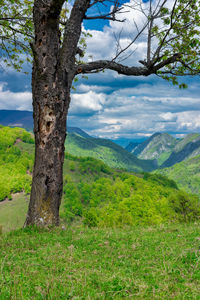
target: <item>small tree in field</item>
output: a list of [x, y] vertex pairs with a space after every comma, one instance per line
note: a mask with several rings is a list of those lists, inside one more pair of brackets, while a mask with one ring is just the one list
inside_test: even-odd
[[[66, 0], [34, 0], [33, 5], [33, 20], [28, 15], [27, 11], [22, 15], [12, 9], [15, 1], [4, 1], [3, 5], [8, 4], [9, 9], [4, 13], [9, 15], [6, 21], [4, 15], [0, 14], [0, 21], [7, 31], [7, 37], [2, 36], [2, 42], [7, 38], [7, 42], [2, 45], [2, 56], [7, 56], [8, 60], [17, 59], [14, 54], [23, 50], [23, 41], [17, 43], [17, 39], [12, 40], [12, 32], [23, 36], [29, 28], [28, 37], [31, 47], [33, 59], [32, 85], [35, 144], [35, 161], [30, 202], [25, 225], [35, 224], [40, 226], [59, 225], [59, 208], [62, 196], [63, 184], [64, 145], [66, 134], [66, 118], [70, 102], [70, 92], [74, 78], [79, 74], [93, 73], [109, 69], [128, 76], [147, 76], [155, 74], [169, 80], [176, 84], [178, 76], [199, 74], [199, 18], [200, 4], [198, 0], [149, 0], [145, 7], [142, 2], [133, 1], [126, 4], [120, 4], [118, 0], [109, 1], [103, 0], [75, 0], [67, 18]], [[125, 20], [127, 9], [139, 9], [146, 16], [141, 29], [136, 24], [137, 32], [130, 43], [124, 49], [120, 45], [120, 38], [118, 41], [117, 54], [110, 60], [99, 60], [90, 62], [77, 60], [77, 55], [83, 56], [83, 50], [79, 45], [82, 32], [83, 19], [93, 20], [100, 19], [123, 22], [119, 17], [123, 14]], [[146, 37], [146, 55], [140, 59], [141, 66], [124, 65], [120, 63], [121, 55], [125, 55], [134, 43], [144, 32]], [[19, 1], [26, 9], [30, 7], [31, 1]], [[110, 6], [109, 11], [100, 13], [100, 7], [106, 5]], [[91, 15], [90, 10], [98, 5], [98, 15]], [[16, 45], [15, 49], [8, 49], [9, 44]], [[34, 33], [30, 32], [34, 24]], [[10, 26], [16, 20], [14, 24]]]

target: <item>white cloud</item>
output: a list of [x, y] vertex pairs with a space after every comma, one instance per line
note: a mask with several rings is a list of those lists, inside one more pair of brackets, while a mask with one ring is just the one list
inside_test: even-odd
[[[94, 103], [96, 111], [88, 118], [81, 121], [80, 125], [83, 129], [87, 129], [92, 135], [113, 138], [118, 136], [123, 137], [135, 137], [148, 136], [156, 132], [168, 132], [178, 134], [182, 134], [191, 132], [200, 131], [200, 100], [199, 96], [200, 92], [200, 88], [196, 85], [191, 84], [188, 90], [180, 90], [172, 86], [158, 82], [147, 85], [140, 84], [135, 87], [115, 90], [114, 92], [106, 95], [104, 93], [103, 101]], [[98, 92], [90, 93], [92, 99], [97, 98]], [[79, 94], [79, 98], [85, 97], [89, 100], [87, 92], [84, 94]], [[73, 112], [71, 115], [72, 119], [68, 119], [73, 121]], [[89, 86], [92, 92], [92, 85]], [[77, 101], [77, 108], [79, 104]]]
[[197, 131], [200, 131], [200, 110], [198, 111], [188, 111], [180, 113], [177, 113], [177, 126], [179, 130]]
[[92, 90], [94, 92], [106, 92], [112, 89], [108, 86], [92, 85], [81, 84], [77, 87], [78, 91], [78, 92], [83, 93], [84, 93], [88, 92]]
[[73, 114], [79, 114], [83, 113], [87, 114], [92, 112], [96, 112], [100, 111], [103, 107], [103, 105], [105, 102], [106, 95], [102, 93], [98, 93], [91, 91], [89, 91], [89, 92], [81, 94], [72, 94], [72, 100], [70, 108], [70, 113]]
[[32, 93], [27, 91], [15, 93], [7, 89], [6, 88], [6, 84], [4, 83], [0, 83], [0, 109], [6, 109], [13, 110], [11, 109], [22, 110], [26, 110], [31, 111], [32, 109]]

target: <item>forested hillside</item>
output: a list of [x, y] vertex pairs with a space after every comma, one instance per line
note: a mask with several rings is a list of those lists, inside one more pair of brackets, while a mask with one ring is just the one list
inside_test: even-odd
[[196, 133], [192, 134], [189, 134], [182, 140], [177, 143], [173, 151], [170, 155], [167, 160], [165, 160], [161, 166], [162, 167], [169, 167], [174, 165], [175, 164], [185, 160], [196, 156], [200, 154], [200, 134]]
[[156, 159], [158, 163], [158, 165], [161, 165], [169, 156], [177, 143], [176, 139], [170, 135], [166, 133], [155, 133], [148, 139], [134, 148], [131, 152], [141, 159]]
[[186, 160], [176, 164], [168, 168], [160, 169], [156, 170], [155, 173], [158, 174], [162, 174], [173, 180], [175, 180], [179, 188], [191, 193], [197, 194], [199, 197], [200, 193], [200, 156], [196, 156], [194, 157]]
[[124, 149], [120, 146], [107, 139], [91, 138], [87, 138], [78, 134], [74, 133], [69, 133], [67, 137], [65, 145], [66, 145], [66, 151], [74, 155], [81, 156], [88, 156], [93, 157], [99, 159], [103, 161], [110, 166], [114, 168], [126, 169], [126, 170], [139, 172], [146, 171], [150, 171], [154, 170], [157, 166], [156, 161], [148, 160], [143, 160], [139, 159], [135, 156]]
[[[146, 225], [170, 222], [188, 221], [195, 219], [199, 216], [199, 201], [197, 197], [188, 194], [178, 189], [175, 182], [162, 175], [145, 173], [141, 174], [131, 173], [111, 168], [101, 161], [90, 157], [77, 157], [70, 154], [66, 153], [64, 167], [64, 192], [61, 213], [62, 218], [68, 223], [80, 217], [87, 226], [112, 227], [126, 225], [133, 225], [142, 224]], [[14, 193], [23, 191], [26, 195], [30, 192], [31, 176], [33, 161], [34, 146], [32, 135], [23, 129], [15, 128], [1, 127], [0, 130], [1, 151], [0, 155], [1, 163], [1, 202], [7, 198], [11, 199]]]
[[33, 162], [33, 150], [31, 154], [27, 151], [22, 152], [20, 149], [20, 144], [23, 143], [24, 144], [24, 148], [28, 150], [30, 148], [34, 150], [34, 142], [33, 138], [30, 133], [21, 128], [12, 128], [0, 126], [0, 202], [6, 198], [10, 199], [12, 193], [23, 191], [26, 193], [30, 192], [31, 177], [30, 173], [32, 172]]

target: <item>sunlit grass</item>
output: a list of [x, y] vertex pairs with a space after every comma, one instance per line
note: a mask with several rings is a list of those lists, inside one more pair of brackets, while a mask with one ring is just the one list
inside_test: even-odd
[[20, 228], [23, 226], [25, 219], [27, 211], [29, 198], [31, 196], [20, 193], [19, 193], [12, 196], [13, 200], [9, 201], [0, 202], [0, 226], [2, 226], [2, 230], [3, 232], [7, 232], [11, 230]]
[[199, 224], [179, 225], [152, 227], [140, 227], [117, 229], [90, 229], [76, 224], [64, 230], [58, 229], [47, 230], [27, 229], [14, 232], [0, 237], [0, 258], [1, 262], [0, 285], [0, 299], [152, 299], [199, 299], [200, 291], [200, 270], [199, 266], [200, 260], [200, 235]]

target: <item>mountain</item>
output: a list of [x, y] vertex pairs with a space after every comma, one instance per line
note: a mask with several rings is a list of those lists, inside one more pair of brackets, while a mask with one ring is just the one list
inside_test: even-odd
[[183, 139], [178, 142], [175, 146], [173, 151], [170, 155], [167, 160], [165, 160], [161, 166], [162, 168], [167, 167], [169, 167], [186, 159], [194, 157], [200, 154], [200, 134], [196, 133], [192, 133], [194, 134], [189, 134]]
[[81, 129], [77, 127], [67, 127], [67, 130], [68, 134], [71, 133], [75, 133], [85, 138], [93, 138], [91, 136], [86, 133], [86, 132]]
[[136, 142], [130, 142], [125, 148], [127, 151], [131, 153], [140, 143]]
[[125, 148], [135, 155], [140, 159], [147, 160], [152, 159], [156, 159], [158, 164], [161, 168], [169, 167], [186, 159], [194, 157], [200, 154], [200, 134], [196, 133], [192, 133], [185, 136], [185, 138], [178, 140], [173, 137], [167, 133], [154, 133], [150, 138], [146, 140], [142, 143], [136, 146], [133, 144], [129, 144], [127, 148]]
[[69, 133], [67, 137], [65, 145], [66, 151], [73, 155], [80, 156], [88, 156], [93, 157], [99, 159], [103, 161], [110, 166], [116, 168], [121, 168], [126, 169], [130, 171], [140, 172], [145, 171], [151, 171], [157, 167], [156, 160], [143, 160], [139, 159], [134, 155], [130, 153], [120, 146], [107, 139], [93, 138], [86, 138], [75, 133]]
[[170, 135], [166, 133], [155, 133], [148, 139], [134, 148], [131, 152], [141, 159], [157, 159], [159, 165], [165, 160], [166, 160], [173, 150], [177, 142], [175, 138]]
[[[137, 141], [132, 141], [125, 149], [110, 140], [97, 138], [92, 137], [78, 127], [67, 127], [68, 135], [66, 143], [70, 153], [82, 156], [92, 156], [101, 159], [106, 163], [113, 167], [120, 168], [124, 168], [133, 171], [141, 172], [142, 171], [151, 171], [155, 169], [159, 166], [162, 168], [169, 167], [186, 159], [194, 157], [200, 154], [200, 134], [196, 133], [187, 135], [184, 139], [178, 140], [166, 133], [155, 133], [148, 139], [136, 145]], [[13, 127], [22, 127], [32, 131], [33, 128], [33, 116], [32, 112], [26, 111], [4, 110], [0, 110], [0, 124]], [[121, 143], [120, 138], [118, 143]]]
[[[7, 110], [0, 110], [0, 124], [4, 126], [16, 127], [20, 127], [24, 128], [28, 130], [33, 130], [33, 113], [29, 111], [8, 110]], [[67, 127], [67, 131], [70, 133], [74, 132], [75, 133], [79, 134], [81, 136], [88, 138], [90, 138], [90, 136], [85, 132], [79, 128], [77, 127]]]
[[33, 113], [29, 111], [25, 111], [9, 110], [0, 110], [0, 124], [6, 126], [18, 127], [22, 127], [28, 130], [32, 130], [33, 128]]
[[131, 152], [132, 151], [128, 149], [128, 151], [127, 148], [128, 148], [130, 144], [135, 144], [137, 145], [145, 141], [147, 139], [145, 138], [137, 138], [133, 139], [127, 138], [118, 138], [116, 139], [111, 139], [113, 142], [119, 145], [127, 150], [127, 151]]
[[179, 188], [191, 193], [195, 194], [200, 195], [200, 155], [190, 158], [174, 165], [170, 167], [156, 170], [155, 173], [164, 175], [173, 180], [176, 182]]

